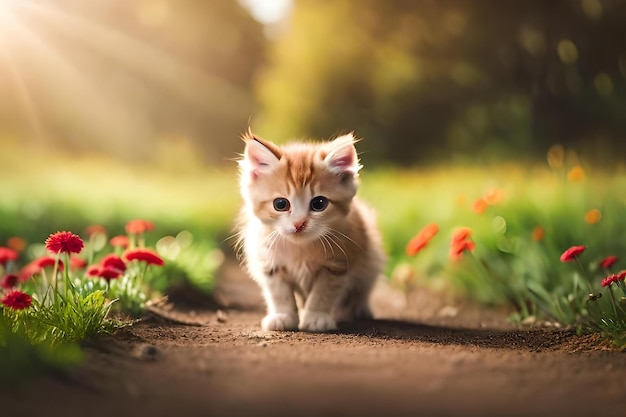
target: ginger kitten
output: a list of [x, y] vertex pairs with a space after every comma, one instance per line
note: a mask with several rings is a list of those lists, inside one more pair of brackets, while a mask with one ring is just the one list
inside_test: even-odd
[[[262, 321], [263, 330], [299, 330], [319, 332], [337, 329], [337, 322], [372, 317], [369, 305], [370, 292], [383, 267], [384, 257], [373, 211], [355, 197], [358, 186], [358, 172], [360, 168], [352, 134], [341, 136], [329, 142], [317, 143], [293, 143], [280, 147], [249, 132], [243, 137], [246, 143], [245, 152], [239, 163], [241, 174], [240, 185], [244, 203], [240, 217], [240, 244], [246, 269], [261, 288], [267, 305], [267, 314]], [[300, 302], [299, 315], [296, 296]]]

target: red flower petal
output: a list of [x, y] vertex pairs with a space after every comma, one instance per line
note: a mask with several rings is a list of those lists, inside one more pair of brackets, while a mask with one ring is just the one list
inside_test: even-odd
[[73, 269], [81, 269], [87, 266], [87, 261], [79, 257], [74, 256], [70, 258], [70, 268]]
[[103, 267], [107, 267], [116, 269], [122, 272], [126, 271], [126, 265], [124, 261], [118, 256], [114, 254], [110, 254], [106, 256], [101, 260], [101, 264]]
[[32, 300], [31, 296], [21, 291], [16, 290], [8, 293], [1, 300], [2, 304], [14, 310], [21, 310], [27, 308], [32, 304]]
[[609, 256], [605, 258], [598, 264], [603, 268], [607, 269], [609, 268], [618, 260], [617, 256]]
[[[46, 267], [55, 265], [56, 260], [54, 257], [48, 256], [44, 256], [34, 260], [32, 263], [37, 266], [40, 270]], [[58, 270], [62, 272], [64, 268], [64, 264], [62, 260], [58, 260]]]
[[119, 270], [111, 267], [101, 267], [98, 272], [98, 276], [107, 280], [108, 282], [109, 280], [118, 278], [122, 275], [122, 271]]
[[93, 265], [88, 268], [87, 267], [86, 274], [88, 276], [92, 276], [96, 277], [100, 275], [99, 274], [101, 269], [101, 267], [97, 265]]
[[79, 236], [67, 231], [58, 232], [49, 236], [45, 243], [47, 250], [55, 254], [62, 253], [80, 253], [84, 246], [84, 243]]
[[586, 249], [586, 246], [585, 246], [579, 245], [581, 246], [575, 246], [571, 247], [564, 252], [563, 253], [560, 258], [561, 262], [567, 262], [572, 261]]
[[18, 276], [14, 274], [6, 274], [0, 281], [0, 287], [6, 289], [10, 289], [14, 288], [17, 284], [19, 280]]
[[135, 249], [125, 252], [124, 257], [129, 261], [136, 260], [140, 261], [145, 262], [150, 265], [162, 266], [164, 263], [163, 259], [154, 252], [150, 250], [146, 249]]
[[18, 252], [10, 248], [0, 246], [0, 265], [6, 265], [9, 261], [13, 261], [17, 260], [19, 255]]
[[608, 276], [602, 280], [601, 285], [602, 287], [606, 287], [609, 286], [615, 282], [616, 282], [619, 280], [619, 276], [614, 274]]

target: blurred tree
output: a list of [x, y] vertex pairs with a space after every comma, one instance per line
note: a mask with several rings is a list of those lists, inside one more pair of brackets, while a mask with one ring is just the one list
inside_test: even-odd
[[596, 147], [601, 139], [605, 156], [626, 150], [622, 138], [626, 130], [626, 118], [622, 116], [626, 98], [626, 46], [617, 40], [626, 38], [626, 0], [527, 0], [522, 2], [494, 0], [469, 1], [457, 0], [375, 0], [322, 2], [311, 0], [296, 0], [288, 27], [276, 41], [270, 52], [268, 66], [259, 78], [257, 92], [263, 111], [252, 122], [258, 133], [279, 140], [305, 135], [327, 137], [340, 130], [355, 130], [358, 135], [368, 139], [360, 145], [366, 159], [388, 160], [407, 164], [434, 158], [505, 156], [541, 155], [552, 143]]
[[198, 146], [209, 160], [222, 162], [240, 150], [239, 136], [245, 129], [255, 106], [251, 91], [254, 72], [263, 60], [266, 42], [262, 28], [236, 0], [205, 1], [201, 0], [47, 0], [38, 2], [9, 2], [11, 9], [0, 4], [0, 136], [19, 138], [19, 142], [39, 147], [64, 147], [75, 152], [98, 151], [134, 160], [158, 158], [161, 151], [172, 157], [172, 150], [181, 152], [180, 157], [196, 157]]

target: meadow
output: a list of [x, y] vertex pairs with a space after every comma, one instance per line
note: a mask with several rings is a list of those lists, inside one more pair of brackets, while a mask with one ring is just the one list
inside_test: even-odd
[[[626, 173], [621, 165], [597, 167], [585, 164], [576, 154], [557, 146], [551, 149], [545, 162], [483, 166], [452, 165], [410, 169], [389, 168], [363, 169], [360, 196], [377, 209], [389, 261], [386, 274], [392, 284], [406, 291], [421, 286], [447, 297], [467, 297], [488, 307], [509, 307], [512, 321], [574, 327], [581, 332], [600, 332], [622, 348], [626, 343], [626, 289], [623, 279], [626, 221], [623, 215], [626, 204]], [[0, 341], [14, 350], [0, 366], [7, 367], [31, 361], [31, 356], [21, 354], [22, 362], [14, 360], [16, 353], [29, 343], [44, 347], [33, 355], [49, 365], [60, 366], [75, 362], [80, 355], [75, 343], [123, 324], [108, 319], [109, 309], [139, 316], [148, 299], [160, 296], [171, 286], [184, 282], [209, 295], [217, 268], [225, 256], [232, 256], [233, 223], [240, 203], [235, 163], [218, 169], [184, 162], [164, 165], [114, 162], [96, 157], [80, 157], [49, 153], [8, 157], [17, 153], [5, 153], [1, 160], [0, 246], [9, 246], [16, 236], [24, 245], [12, 268], [16, 269], [46, 254], [45, 239], [58, 231], [70, 231], [82, 237], [86, 250], [79, 255], [92, 263], [119, 252], [109, 244], [110, 237], [127, 234], [138, 246], [155, 252], [166, 262], [137, 281], [140, 266], [132, 266], [120, 279], [95, 281], [83, 272], [61, 283], [74, 297], [60, 291], [57, 298], [31, 282], [23, 284], [23, 290], [34, 296], [37, 314], [30, 315], [4, 307]], [[132, 219], [144, 219], [155, 227], [136, 236], [129, 232], [128, 225]], [[30, 341], [11, 342], [7, 335], [24, 332], [29, 325], [41, 330], [29, 333]], [[95, 225], [105, 228], [104, 236], [95, 240], [88, 230]], [[84, 332], [58, 331], [62, 328], [85, 328]], [[68, 314], [77, 320], [68, 324]]]

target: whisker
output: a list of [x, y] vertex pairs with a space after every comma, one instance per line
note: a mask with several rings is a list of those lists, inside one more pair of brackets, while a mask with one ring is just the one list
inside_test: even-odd
[[334, 243], [337, 248], [343, 253], [345, 259], [349, 267], [349, 258], [346, 252], [341, 244], [341, 242], [339, 238], [333, 234], [333, 230], [332, 229], [328, 229], [328, 233], [325, 234], [325, 235], [329, 242], [330, 242]]
[[333, 229], [328, 229], [334, 234], [338, 234], [350, 242], [363, 252], [365, 250], [355, 241], [347, 235], [337, 230]]

